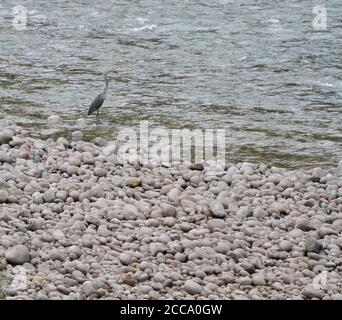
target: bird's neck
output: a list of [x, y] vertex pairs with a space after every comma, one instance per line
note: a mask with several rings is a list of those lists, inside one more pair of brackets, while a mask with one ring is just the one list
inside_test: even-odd
[[108, 91], [109, 81], [108, 77], [107, 76], [106, 74], [105, 77], [105, 84], [104, 95], [106, 96]]

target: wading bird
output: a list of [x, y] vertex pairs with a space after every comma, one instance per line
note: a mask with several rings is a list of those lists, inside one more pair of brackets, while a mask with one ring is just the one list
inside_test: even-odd
[[105, 73], [105, 87], [103, 92], [99, 94], [98, 95], [91, 104], [89, 108], [88, 115], [90, 115], [96, 111], [97, 113], [96, 120], [96, 124], [99, 125], [100, 123], [99, 109], [103, 104], [106, 98], [108, 92], [108, 88], [109, 82], [108, 73], [112, 72], [114, 71], [109, 71]]

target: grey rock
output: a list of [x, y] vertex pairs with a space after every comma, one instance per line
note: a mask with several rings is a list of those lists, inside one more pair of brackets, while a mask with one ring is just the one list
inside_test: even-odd
[[188, 293], [192, 295], [194, 295], [201, 294], [203, 289], [201, 285], [192, 280], [186, 280], [184, 284], [184, 290]]
[[5, 254], [5, 257], [8, 263], [14, 265], [21, 265], [25, 263], [30, 261], [30, 253], [27, 247], [23, 245], [17, 245], [8, 249], [7, 250]]
[[163, 253], [163, 254], [167, 252], [168, 250], [168, 246], [162, 243], [155, 242], [157, 243], [151, 243], [150, 246], [150, 251], [152, 255], [152, 256], [156, 256], [159, 253]]
[[309, 284], [303, 289], [302, 293], [305, 298], [311, 299], [313, 298], [322, 299], [324, 295], [324, 292], [322, 290], [318, 289], [317, 289], [312, 285], [314, 284]]
[[256, 207], [253, 211], [253, 216], [257, 218], [257, 219], [261, 219], [265, 218], [267, 214], [266, 215], [266, 211], [261, 207], [260, 206]]
[[280, 242], [279, 245], [280, 250], [284, 251], [289, 252], [292, 250], [292, 246], [291, 242], [287, 241], [288, 240], [284, 240]]
[[105, 177], [107, 175], [107, 171], [105, 169], [98, 167], [97, 166], [94, 170], [94, 175], [100, 177]]
[[9, 155], [2, 151], [0, 151], [0, 163], [9, 163], [9, 164], [13, 163], [13, 160]]
[[319, 182], [321, 178], [322, 178], [326, 175], [325, 171], [321, 168], [317, 167], [312, 170], [311, 180], [315, 182]]
[[72, 277], [79, 283], [83, 283], [83, 282], [87, 281], [87, 277], [80, 271], [78, 270], [74, 270], [72, 273]]
[[141, 185], [141, 179], [137, 177], [130, 177], [126, 179], [125, 184], [133, 188], [137, 187]]
[[176, 208], [172, 205], [164, 203], [163, 205], [162, 203], [162, 213], [163, 217], [174, 217], [176, 213]]
[[319, 241], [313, 238], [310, 238], [306, 240], [305, 245], [305, 249], [307, 252], [311, 252], [318, 253], [322, 250], [323, 246]]
[[53, 260], [58, 260], [63, 262], [65, 260], [65, 256], [62, 251], [61, 251], [57, 249], [52, 249], [50, 252], [50, 259]]
[[242, 218], [246, 218], [251, 216], [252, 214], [252, 213], [249, 207], [247, 206], [243, 206], [237, 211], [237, 215]]
[[213, 232], [217, 230], [220, 230], [225, 228], [226, 226], [226, 224], [224, 220], [220, 219], [210, 219], [207, 224], [207, 227]]
[[213, 217], [218, 218], [224, 218], [226, 217], [226, 213], [224, 208], [222, 204], [218, 201], [216, 200], [210, 203], [209, 208], [211, 212]]
[[82, 284], [81, 289], [82, 293], [87, 297], [88, 297], [96, 293], [96, 289], [92, 281], [86, 281]]
[[315, 228], [310, 222], [307, 218], [297, 218], [295, 227], [304, 231], [308, 231], [316, 229]]
[[66, 148], [70, 147], [69, 146], [69, 142], [66, 138], [62, 137], [61, 137], [57, 139], [56, 144], [60, 144], [64, 146]]
[[101, 220], [97, 217], [91, 214], [87, 214], [85, 217], [85, 221], [90, 224], [92, 224], [96, 226], [100, 226], [101, 222]]
[[0, 135], [0, 145], [5, 144], [9, 144], [10, 140], [11, 142], [13, 138], [13, 135], [7, 133], [1, 132]]
[[113, 154], [116, 154], [118, 150], [119, 146], [119, 143], [117, 142], [109, 142], [107, 146], [102, 150], [102, 152], [104, 156], [109, 156]]
[[127, 266], [127, 265], [131, 264], [132, 260], [132, 256], [130, 254], [126, 253], [121, 253], [119, 256], [119, 260], [121, 263], [122, 264]]
[[42, 197], [43, 197], [44, 201], [47, 202], [53, 202], [55, 200], [56, 196], [55, 192], [53, 190], [49, 190], [45, 192]]
[[265, 286], [266, 284], [265, 278], [261, 275], [253, 275], [252, 277], [252, 281], [254, 286]]
[[[96, 137], [94, 140], [94, 144], [98, 146], [103, 147], [107, 146], [108, 143], [104, 138], [100, 137]], [[106, 154], [107, 157], [110, 154]]]
[[8, 200], [8, 196], [9, 196], [7, 191], [3, 190], [0, 190], [0, 203], [6, 203]]

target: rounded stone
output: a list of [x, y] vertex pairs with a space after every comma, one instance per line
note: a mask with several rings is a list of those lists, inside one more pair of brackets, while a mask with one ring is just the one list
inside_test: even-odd
[[131, 264], [132, 260], [132, 256], [129, 254], [125, 253], [121, 253], [119, 256], [119, 260], [121, 263], [122, 264], [126, 266]]
[[292, 246], [291, 242], [287, 241], [288, 240], [284, 240], [280, 242], [279, 245], [280, 250], [287, 252], [290, 252], [292, 250]]
[[28, 249], [25, 245], [17, 245], [13, 247], [12, 247], [6, 250], [5, 257], [8, 263], [14, 265], [21, 265], [25, 263], [30, 261], [30, 253]]
[[225, 218], [226, 216], [226, 214], [225, 210], [223, 206], [219, 201], [215, 200], [216, 201], [212, 201], [209, 205], [209, 208], [211, 212], [213, 217], [218, 218]]
[[6, 203], [8, 200], [8, 196], [9, 198], [8, 192], [4, 190], [0, 190], [0, 203]]
[[194, 295], [201, 294], [203, 289], [201, 288], [203, 287], [194, 281], [192, 280], [186, 280], [184, 284], [184, 290], [188, 293], [192, 295]]
[[305, 249], [307, 252], [311, 252], [318, 253], [322, 250], [323, 246], [319, 241], [313, 238], [310, 238], [306, 240], [305, 245]]
[[133, 188], [137, 187], [141, 185], [141, 179], [137, 177], [130, 177], [126, 179], [125, 184]]
[[162, 204], [162, 213], [163, 217], [174, 217], [176, 213], [176, 209], [173, 205], [167, 204]]
[[256, 286], [265, 286], [266, 284], [265, 278], [261, 275], [254, 275], [252, 278], [253, 285]]

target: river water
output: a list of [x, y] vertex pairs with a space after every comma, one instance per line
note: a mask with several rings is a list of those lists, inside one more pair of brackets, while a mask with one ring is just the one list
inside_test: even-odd
[[[91, 0], [70, 1], [64, 0], [27, 0], [23, 2], [27, 10], [27, 28], [22, 30], [13, 24], [15, 17], [13, 9], [19, 1], [9, 0], [0, 3], [0, 119], [13, 121], [29, 129], [33, 135], [43, 137], [70, 136], [72, 131], [82, 130], [89, 141], [96, 135], [111, 137], [123, 126], [137, 126], [141, 120], [148, 120], [150, 125], [168, 128], [226, 128], [227, 152], [232, 161], [260, 161], [286, 167], [334, 166], [342, 157], [342, 111], [341, 107], [342, 89], [341, 61], [342, 41], [342, 6], [340, 0], [322, 1], [327, 10], [327, 29], [319, 32], [313, 26], [315, 1], [303, 0], [199, 0], [195, 1], [183, 0], [143, 0], [139, 1]], [[94, 124], [94, 117], [85, 116], [90, 103], [104, 87], [103, 73], [108, 70], [115, 70], [119, 73], [112, 76], [108, 97], [101, 111], [102, 124], [98, 129]], [[47, 124], [46, 118], [57, 113], [64, 119], [62, 124], [53, 128]]]

